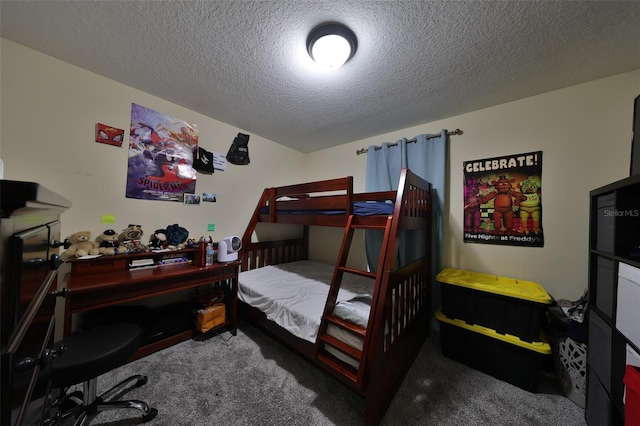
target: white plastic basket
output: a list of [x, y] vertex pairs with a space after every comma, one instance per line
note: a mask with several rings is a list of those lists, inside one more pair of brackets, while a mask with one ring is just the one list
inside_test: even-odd
[[569, 337], [562, 337], [564, 338], [555, 339], [557, 348], [554, 358], [559, 382], [563, 392], [566, 396], [581, 407], [585, 407], [587, 365], [587, 345], [575, 341]]

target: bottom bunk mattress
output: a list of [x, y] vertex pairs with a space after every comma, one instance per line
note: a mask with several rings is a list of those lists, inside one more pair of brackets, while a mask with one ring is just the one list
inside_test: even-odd
[[[239, 274], [238, 299], [243, 302], [263, 312], [267, 318], [301, 339], [315, 343], [335, 266], [313, 261], [305, 260], [283, 264], [267, 266], [248, 271], [244, 271]], [[334, 315], [365, 327], [369, 314], [369, 305], [366, 301], [370, 302], [374, 283], [373, 279], [345, 273], [338, 295]], [[333, 326], [328, 334], [340, 334], [333, 336], [354, 347], [362, 348], [362, 340]]]

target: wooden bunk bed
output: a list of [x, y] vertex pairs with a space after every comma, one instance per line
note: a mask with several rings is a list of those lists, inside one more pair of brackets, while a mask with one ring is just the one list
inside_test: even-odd
[[[239, 292], [240, 312], [253, 323], [307, 358], [365, 398], [365, 425], [378, 424], [429, 333], [431, 242], [431, 184], [406, 169], [402, 169], [397, 191], [354, 194], [352, 177], [265, 189], [243, 237]], [[266, 273], [267, 269], [296, 264], [308, 258], [309, 226], [344, 227], [344, 235], [335, 265], [332, 265], [322, 303], [317, 334], [310, 338], [298, 337], [268, 318], [261, 310], [243, 301], [243, 275]], [[345, 266], [355, 229], [378, 230], [384, 234], [376, 273]], [[342, 287], [351, 275], [370, 280], [372, 289], [368, 299], [367, 317], [358, 325], [348, 317], [337, 315], [338, 307], [357, 299], [345, 300]], [[397, 266], [397, 240], [401, 231], [420, 232], [424, 237], [424, 255], [402, 267]], [[251, 242], [258, 223], [298, 224], [303, 226], [302, 237], [277, 241]], [[351, 334], [358, 344], [353, 344], [353, 340], [340, 337]], [[295, 292], [297, 283], [288, 283]], [[264, 281], [259, 274], [256, 281]]]

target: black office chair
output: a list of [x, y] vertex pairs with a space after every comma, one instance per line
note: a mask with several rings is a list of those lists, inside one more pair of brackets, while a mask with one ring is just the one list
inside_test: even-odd
[[[55, 426], [76, 417], [75, 425], [86, 425], [101, 411], [124, 408], [136, 409], [142, 412], [142, 422], [149, 421], [157, 415], [157, 409], [149, 407], [147, 403], [137, 400], [115, 400], [130, 389], [144, 385], [147, 381], [147, 376], [135, 375], [126, 379], [97, 397], [97, 377], [124, 364], [136, 351], [140, 347], [142, 329], [137, 324], [109, 324], [80, 332], [58, 341], [56, 347], [65, 346], [61, 354], [52, 361], [52, 387], [61, 389], [61, 394], [54, 402], [54, 407], [58, 407], [58, 415], [46, 424]], [[78, 391], [67, 394], [65, 388], [84, 382], [82, 393]]]

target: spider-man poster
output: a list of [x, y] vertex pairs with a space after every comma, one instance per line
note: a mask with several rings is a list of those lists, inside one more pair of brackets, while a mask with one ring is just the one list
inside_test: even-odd
[[544, 243], [542, 224], [542, 187], [541, 183], [542, 163], [542, 151], [464, 162], [464, 242], [538, 247], [542, 247]]
[[193, 153], [198, 143], [198, 132], [194, 125], [189, 124], [136, 104], [132, 104], [128, 162], [128, 171], [126, 193], [127, 198], [184, 202], [185, 193], [195, 194], [196, 172], [193, 168]]

